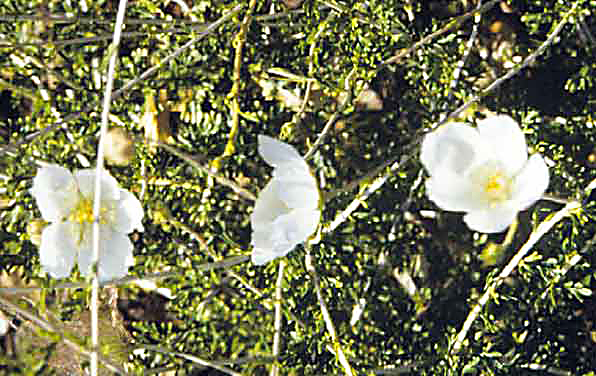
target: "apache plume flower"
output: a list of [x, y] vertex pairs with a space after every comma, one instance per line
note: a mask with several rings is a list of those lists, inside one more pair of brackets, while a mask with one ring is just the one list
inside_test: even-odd
[[[93, 201], [95, 186], [95, 169], [86, 169], [77, 171], [73, 174], [66, 169], [57, 165], [46, 165], [40, 169], [33, 181], [31, 192], [35, 198], [44, 220], [51, 223], [43, 230], [41, 237], [40, 258], [42, 269], [55, 278], [62, 278], [68, 276], [76, 260], [83, 276], [91, 273], [92, 256]], [[117, 181], [104, 169], [101, 176], [100, 243], [100, 256], [98, 266], [98, 276], [102, 281], [126, 276], [128, 267], [134, 264], [132, 251], [133, 246], [127, 235], [134, 230], [142, 231], [143, 210], [139, 201], [129, 192], [120, 188]]]
[[317, 228], [320, 218], [320, 210], [318, 209], [319, 195], [317, 183], [305, 161], [292, 146], [263, 135], [259, 135], [259, 152], [268, 164], [274, 167], [273, 177], [261, 192], [256, 202], [251, 218], [252, 230], [253, 230], [251, 243], [253, 247], [252, 258], [253, 263], [260, 265], [287, 254], [298, 244], [306, 240]]
[[549, 172], [544, 160], [538, 153], [528, 158], [525, 137], [516, 122], [508, 116], [493, 116], [479, 122], [477, 129], [462, 123], [449, 123], [428, 134], [423, 141], [421, 151], [421, 160], [430, 175], [426, 183], [426, 190], [428, 197], [444, 210], [466, 212], [464, 220], [471, 229], [487, 233], [501, 232], [511, 224], [519, 211], [526, 209], [541, 197], [547, 188], [549, 180]]

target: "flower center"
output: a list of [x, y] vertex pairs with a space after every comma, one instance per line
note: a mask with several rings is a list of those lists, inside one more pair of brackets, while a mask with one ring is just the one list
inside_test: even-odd
[[[81, 197], [77, 204], [68, 217], [68, 220], [74, 222], [81, 224], [91, 224], [93, 221], [93, 200], [87, 198]], [[104, 224], [106, 223], [105, 216], [107, 209], [102, 207], [100, 210], [100, 223]]]
[[505, 176], [500, 171], [496, 171], [489, 175], [484, 184], [484, 192], [489, 201], [489, 203], [493, 208], [498, 203], [507, 200], [510, 195], [510, 187], [511, 183], [510, 179]]
[[478, 190], [479, 198], [491, 208], [495, 208], [499, 204], [507, 200], [511, 197], [513, 184], [512, 180], [503, 170], [498, 162], [490, 161], [476, 167], [473, 171], [470, 177]]

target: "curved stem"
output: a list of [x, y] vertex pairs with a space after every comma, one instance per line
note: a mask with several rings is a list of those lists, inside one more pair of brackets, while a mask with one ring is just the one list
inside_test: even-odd
[[577, 202], [571, 202], [552, 216], [543, 221], [530, 235], [525, 244], [520, 248], [516, 254], [489, 285], [482, 296], [468, 315], [456, 337], [455, 341], [451, 350], [451, 354], [456, 355], [462, 348], [466, 337], [473, 323], [496, 290], [502, 283], [515, 269], [525, 256], [531, 250], [541, 237], [545, 234], [558, 222], [571, 214], [582, 206]]

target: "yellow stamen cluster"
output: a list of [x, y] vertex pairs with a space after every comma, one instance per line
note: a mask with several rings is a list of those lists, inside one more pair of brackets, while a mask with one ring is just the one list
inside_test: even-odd
[[[74, 209], [71, 212], [67, 219], [70, 221], [82, 224], [88, 223], [89, 224], [93, 223], [93, 200], [88, 198], [81, 197]], [[100, 208], [100, 223], [105, 223], [105, 216], [107, 209], [105, 208]]]
[[81, 198], [75, 207], [71, 212], [67, 220], [81, 224], [88, 223], [93, 223], [93, 200], [85, 198]]
[[510, 193], [510, 179], [504, 176], [501, 172], [497, 171], [489, 176], [484, 185], [484, 190], [491, 203], [493, 206], [500, 202], [504, 201], [509, 197]]

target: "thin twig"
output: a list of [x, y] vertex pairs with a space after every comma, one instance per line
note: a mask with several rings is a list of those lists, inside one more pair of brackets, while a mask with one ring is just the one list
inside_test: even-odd
[[[180, 228], [188, 233], [201, 244], [201, 247], [213, 258], [217, 259], [218, 257], [210, 248], [205, 240], [201, 235], [185, 224], [168, 215], [168, 222]], [[246, 288], [260, 298], [266, 298], [265, 294], [246, 281], [243, 277], [231, 270], [227, 270], [226, 272], [238, 281]], [[303, 321], [288, 309], [284, 307], [284, 311], [299, 325], [304, 329], [306, 326]], [[244, 258], [244, 261], [248, 261], [251, 256], [238, 256]], [[270, 310], [270, 304], [264, 303], [265, 307]]]
[[107, 53], [109, 57], [109, 63], [101, 117], [100, 134], [97, 156], [94, 197], [93, 206], [93, 246], [92, 267], [91, 276], [92, 280], [91, 301], [91, 335], [92, 349], [90, 361], [90, 370], [91, 376], [97, 376], [98, 372], [98, 365], [97, 352], [99, 344], [99, 328], [98, 324], [99, 300], [99, 287], [98, 268], [100, 256], [100, 227], [101, 203], [101, 186], [102, 178], [104, 173], [103, 168], [105, 148], [105, 138], [107, 133], [108, 123], [108, 116], [110, 111], [111, 97], [118, 53], [118, 48], [121, 36], [127, 1], [128, 0], [120, 0], [117, 13], [113, 41]]
[[[84, 23], [102, 25], [109, 25], [114, 23], [115, 21], [111, 19], [103, 19], [95, 17], [72, 17], [57, 13], [49, 15], [38, 15], [8, 14], [0, 15], [0, 22], [7, 22], [32, 21], [41, 21], [52, 24], [77, 23], [81, 24]], [[164, 20], [136, 18], [125, 19], [124, 24], [129, 25], [165, 25], [188, 24], [197, 24], [204, 25], [204, 23], [190, 20], [180, 19]]]
[[310, 159], [319, 146], [323, 143], [328, 133], [346, 107], [351, 103], [353, 97], [351, 88], [352, 84], [352, 78], [356, 71], [356, 66], [351, 71], [346, 77], [344, 84], [344, 87], [347, 94], [343, 102], [339, 107], [332, 115], [328, 120], [326, 124], [316, 140], [310, 149], [303, 158], [306, 160]]
[[[308, 77], [311, 78], [314, 76], [315, 70], [314, 62], [315, 60], [316, 46], [319, 39], [321, 35], [326, 29], [326, 27], [335, 15], [335, 13], [330, 13], [326, 20], [322, 22], [322, 23], [312, 39], [311, 44], [309, 48], [309, 54]], [[296, 113], [295, 117], [299, 122], [301, 117], [305, 110], [311, 95], [313, 85], [315, 80], [307, 80], [306, 85], [306, 89], [304, 97], [301, 105], [298, 112]]]
[[[111, 99], [114, 100], [121, 97], [132, 88], [136, 84], [145, 80], [156, 72], [167, 63], [177, 57], [193, 45], [204, 38], [241, 10], [244, 5], [238, 5], [226, 14], [216, 21], [212, 23], [202, 32], [195, 38], [183, 45], [158, 63], [147, 70], [137, 77], [129, 81], [122, 87], [112, 93]], [[75, 120], [97, 107], [97, 103], [91, 103], [85, 107], [82, 111], [68, 115], [62, 120], [54, 123], [43, 129], [26, 136], [12, 145], [6, 146], [0, 149], [1, 152], [5, 153], [10, 151], [15, 152], [22, 145], [30, 142], [36, 138], [46, 134], [66, 124], [71, 121]]]
[[[102, 25], [114, 24], [114, 20], [108, 19], [102, 19], [94, 17], [72, 17], [56, 13], [51, 15], [26, 15], [20, 14], [6, 15], [0, 15], [0, 22], [38, 21], [54, 24], [75, 23], [84, 23]], [[184, 19], [171, 19], [167, 20], [161, 19], [129, 18], [123, 22], [127, 25], [190, 25], [196, 28], [205, 28], [208, 24], [202, 22]], [[300, 9], [287, 10], [267, 15], [257, 15], [253, 17], [256, 22], [269, 21], [289, 16], [295, 14], [303, 14], [306, 10]], [[327, 6], [323, 5], [318, 7], [320, 10], [327, 9]]]
[[202, 165], [194, 158], [188, 154], [160, 141], [156, 141], [152, 140], [152, 142], [157, 142], [158, 146], [182, 159], [201, 172], [206, 174], [223, 185], [231, 189], [244, 198], [249, 200], [256, 201], [256, 196], [249, 191], [239, 186], [229, 179], [222, 176], [210, 168]]
[[[458, 115], [472, 104], [479, 100], [490, 93], [499, 86], [533, 61], [550, 46], [556, 37], [561, 31], [564, 25], [574, 11], [577, 4], [576, 2], [572, 8], [563, 18], [546, 41], [542, 43], [536, 51], [526, 58], [523, 62], [501, 77], [496, 80], [479, 94], [464, 104], [434, 125], [431, 129], [435, 129]], [[378, 178], [366, 188], [348, 206], [341, 214], [337, 216], [333, 222], [322, 231], [326, 233], [333, 231], [340, 224], [347, 219], [349, 215], [377, 189], [388, 180], [388, 177], [406, 161], [412, 158], [415, 148], [422, 140], [424, 134], [420, 134], [408, 145], [407, 149], [412, 150], [410, 154], [404, 157], [399, 164], [393, 163], [394, 159], [391, 161], [393, 165], [384, 175]], [[389, 162], [385, 161], [379, 168], [374, 169], [372, 174], [368, 174], [345, 187], [339, 191], [326, 194], [325, 201], [329, 200], [338, 194], [355, 188], [362, 182], [367, 180], [384, 170]], [[485, 4], [481, 9], [485, 8], [495, 2], [490, 2]], [[471, 15], [475, 14], [476, 10], [469, 13]]]
[[590, 30], [590, 29], [585, 22], [584, 16], [583, 15], [579, 15], [576, 22], [576, 27], [580, 36], [580, 38], [585, 39], [584, 42], [588, 44], [587, 48], [590, 49], [596, 47], [596, 39], [592, 34]]
[[[275, 311], [274, 330], [273, 353], [273, 358], [278, 358], [280, 352], [281, 342], [282, 309], [282, 290], [283, 276], [285, 264], [284, 260], [279, 261], [278, 276], [276, 284], [275, 301]], [[271, 368], [270, 376], [279, 376], [279, 365], [276, 361]]]
[[596, 242], [596, 234], [591, 239], [586, 242], [579, 252], [573, 251], [570, 256], [568, 253], [564, 258], [569, 260], [565, 264], [557, 273], [554, 277], [548, 284], [541, 295], [541, 299], [544, 299], [549, 291], [564, 278], [567, 273], [576, 265], [582, 260], [583, 256], [592, 250], [594, 245]]
[[[113, 35], [102, 35], [94, 37], [85, 37], [60, 40], [54, 40], [50, 41], [46, 40], [40, 40], [32, 42], [10, 43], [4, 40], [0, 41], [0, 48], [18, 48], [30, 46], [67, 46], [79, 44], [90, 44], [94, 42], [106, 41], [110, 41], [113, 39]], [[147, 37], [147, 32], [122, 32], [122, 38], [143, 37]], [[169, 31], [162, 31], [165, 33]]]
[[485, 12], [492, 8], [496, 4], [502, 0], [491, 0], [482, 6], [455, 18], [449, 21], [445, 26], [421, 39], [409, 48], [386, 60], [381, 65], [381, 67], [389, 64], [398, 63], [403, 59], [423, 45], [424, 45], [430, 42], [435, 38], [459, 26], [469, 18], [477, 14]]
[[[406, 157], [399, 162], [393, 162], [386, 173], [380, 176], [366, 186], [362, 188], [350, 204], [339, 214], [335, 218], [331, 223], [323, 228], [322, 233], [331, 233], [346, 220], [347, 220], [352, 213], [386, 182], [392, 175], [396, 171], [406, 162], [410, 159]], [[358, 182], [365, 181], [368, 176], [358, 179]], [[330, 195], [324, 199], [328, 200], [335, 196]], [[374, 170], [376, 173], [377, 169]]]
[[549, 217], [539, 224], [537, 228], [531, 233], [525, 244], [520, 248], [516, 254], [486, 289], [482, 296], [468, 315], [456, 337], [456, 339], [451, 350], [451, 354], [456, 355], [463, 347], [465, 338], [473, 323], [491, 297], [507, 277], [511, 274], [526, 255], [538, 241], [545, 234], [557, 223], [564, 218], [570, 215], [575, 211], [582, 207], [578, 202], [571, 202], [553, 215]]
[[[48, 332], [51, 332], [57, 334], [62, 342], [67, 346], [71, 348], [75, 351], [86, 356], [91, 356], [91, 352], [65, 336], [64, 330], [59, 329], [47, 321], [23, 309], [9, 301], [0, 295], [0, 306], [25, 320], [30, 321], [30, 322]], [[112, 372], [115, 372], [121, 375], [127, 375], [127, 373], [124, 369], [102, 354], [97, 354], [98, 360]]]
[[458, 63], [453, 73], [453, 77], [451, 82], [449, 86], [449, 91], [447, 99], [447, 103], [449, 103], [453, 97], [455, 88], [457, 87], [461, 73], [464, 67], [471, 52], [478, 34], [478, 31], [482, 13], [479, 11], [482, 6], [482, 0], [479, 0], [475, 10], [479, 12], [475, 16], [474, 23], [471, 34], [466, 44], [465, 50], [463, 55], [461, 59]]
[[319, 277], [314, 266], [310, 252], [310, 245], [307, 243], [306, 248], [305, 263], [306, 269], [310, 275], [315, 287], [315, 289], [322, 315], [326, 326], [327, 331], [331, 337], [335, 354], [339, 362], [343, 369], [346, 376], [354, 376], [353, 370], [344, 353], [341, 345], [330, 314], [322, 294]]
[[[129, 275], [121, 278], [100, 282], [100, 287], [118, 286], [145, 280], [155, 280], [169, 278], [184, 277], [185, 269], [180, 270], [153, 273], [142, 276], [133, 276]], [[45, 287], [25, 287], [21, 288], [13, 287], [0, 287], [0, 294], [11, 295], [28, 294], [36, 291], [73, 288], [84, 288], [90, 285], [86, 282], [69, 282], [54, 285], [49, 288]], [[250, 260], [250, 256], [239, 255], [241, 256], [233, 256], [219, 261], [192, 266], [192, 270], [196, 272], [208, 271], [218, 269], [226, 269]]]
[[231, 102], [232, 122], [230, 131], [228, 136], [228, 140], [222, 155], [218, 157], [213, 161], [212, 166], [217, 170], [219, 169], [221, 160], [226, 157], [234, 154], [235, 150], [235, 144], [237, 136], [239, 132], [240, 124], [240, 113], [239, 96], [242, 82], [241, 77], [241, 70], [243, 61], [243, 48], [246, 41], [246, 36], [249, 27], [252, 21], [252, 16], [257, 4], [257, 0], [250, 0], [247, 11], [241, 24], [240, 29], [233, 41], [235, 49], [233, 80], [233, 85], [227, 97]]
[[578, 4], [577, 1], [565, 15], [550, 35], [533, 53], [526, 57], [522, 63], [518, 64], [506, 73], [494, 81], [487, 87], [478, 94], [452, 112], [441, 121], [440, 121], [432, 128], [436, 128], [444, 124], [457, 116], [473, 104], [485, 97], [509, 79], [536, 60], [554, 41], [565, 25], [576, 10]]
[[[399, 156], [393, 157], [387, 160], [380, 165], [364, 175], [355, 179], [344, 186], [333, 190], [323, 192], [323, 199], [325, 203], [331, 200], [341, 194], [349, 192], [359, 187], [362, 183], [367, 181], [372, 180], [385, 170], [387, 168], [391, 166], [391, 170], [395, 171], [413, 157], [413, 155], [409, 154], [400, 159], [400, 157]], [[396, 165], [398, 158], [401, 161]]]
[[238, 373], [231, 369], [221, 365], [216, 364], [210, 361], [202, 359], [198, 357], [191, 355], [173, 351], [168, 350], [157, 346], [149, 345], [143, 345], [142, 348], [153, 351], [168, 355], [179, 357], [204, 366], [212, 368], [233, 376], [243, 376], [239, 373]]

